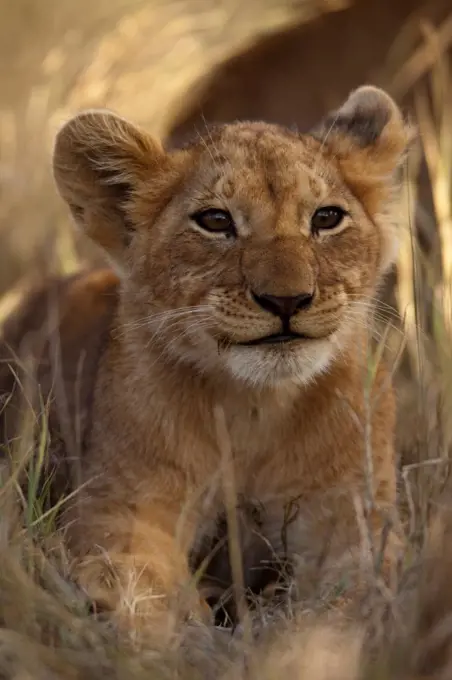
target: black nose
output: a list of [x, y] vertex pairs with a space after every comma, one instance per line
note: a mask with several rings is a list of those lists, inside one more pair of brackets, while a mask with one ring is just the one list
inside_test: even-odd
[[264, 294], [258, 295], [252, 291], [252, 295], [256, 303], [260, 305], [264, 309], [279, 317], [286, 318], [293, 316], [299, 310], [308, 308], [311, 304], [313, 299], [313, 293], [304, 293], [294, 296], [277, 296]]

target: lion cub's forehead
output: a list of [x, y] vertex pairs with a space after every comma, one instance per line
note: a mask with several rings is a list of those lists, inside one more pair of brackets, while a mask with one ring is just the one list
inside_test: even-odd
[[277, 126], [260, 123], [239, 123], [220, 127], [204, 138], [196, 173], [200, 188], [221, 194], [226, 200], [241, 196], [249, 200], [272, 201], [282, 198], [288, 199], [292, 196], [302, 202], [319, 202], [338, 178], [334, 167], [329, 168], [319, 150], [318, 144], [310, 137], [303, 137]]

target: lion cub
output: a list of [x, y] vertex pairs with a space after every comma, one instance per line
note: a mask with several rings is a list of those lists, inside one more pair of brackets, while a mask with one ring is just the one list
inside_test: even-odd
[[[63, 360], [63, 390], [55, 391], [56, 404], [64, 398], [72, 404], [81, 356], [86, 367], [81, 388], [85, 416], [78, 450], [80, 490], [70, 510], [68, 536], [78, 561], [77, 578], [94, 598], [119, 612], [133, 584], [135, 609], [144, 613], [166, 608], [170, 600], [189, 580], [192, 557], [228, 507], [231, 485], [238, 502], [259, 508], [258, 528], [276, 556], [302, 560], [328, 536], [331, 559], [338, 564], [349, 549], [362, 547], [356, 518], [356, 499], [362, 497], [377, 539], [382, 525], [381, 511], [391, 507], [395, 492], [393, 453], [394, 402], [384, 364], [371, 365], [368, 352], [368, 331], [376, 288], [395, 258], [397, 237], [395, 213], [400, 167], [412, 134], [395, 103], [383, 91], [366, 85], [353, 92], [345, 103], [308, 135], [273, 125], [248, 121], [211, 128], [205, 137], [168, 152], [145, 132], [110, 112], [85, 111], [64, 124], [57, 137], [54, 152], [54, 172], [57, 186], [79, 227], [108, 254], [114, 270], [82, 274], [59, 288], [59, 345]], [[196, 614], [197, 597], [186, 606]]]

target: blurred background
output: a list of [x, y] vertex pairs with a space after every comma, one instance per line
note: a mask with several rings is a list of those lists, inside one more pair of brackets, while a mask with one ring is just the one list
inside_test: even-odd
[[306, 130], [359, 84], [372, 83], [386, 88], [418, 124], [421, 139], [408, 162], [401, 222], [401, 249], [397, 268], [382, 295], [379, 315], [385, 347], [398, 356], [397, 384], [402, 405], [399, 429], [399, 451], [409, 465], [419, 455], [443, 461], [448, 456], [452, 425], [450, 414], [452, 377], [450, 282], [452, 270], [452, 91], [451, 86], [452, 4], [447, 0], [0, 0], [0, 296], [25, 279], [50, 271], [71, 271], [95, 254], [73, 234], [66, 211], [53, 188], [50, 170], [50, 157], [55, 130], [68, 116], [85, 107], [108, 107], [145, 126], [155, 134], [174, 142], [191, 130], [202, 134], [208, 122], [254, 117]]

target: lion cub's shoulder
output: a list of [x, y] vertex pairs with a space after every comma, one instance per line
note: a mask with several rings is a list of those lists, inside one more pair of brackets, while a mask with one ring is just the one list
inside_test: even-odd
[[64, 441], [65, 454], [73, 451], [79, 453], [89, 418], [91, 395], [94, 385], [99, 360], [108, 337], [110, 325], [118, 301], [118, 279], [111, 269], [97, 269], [81, 272], [68, 277], [56, 277], [48, 280], [26, 293], [0, 327], [0, 441], [3, 446], [14, 440], [17, 433], [19, 408], [22, 415], [24, 404], [30, 404], [35, 411], [46, 408], [51, 426], [49, 429], [53, 448]]

